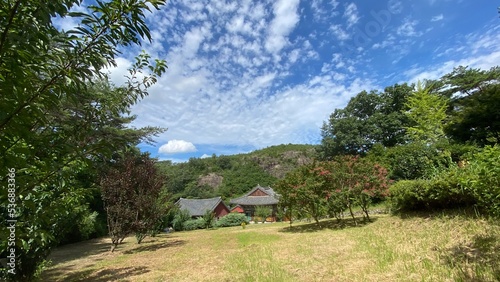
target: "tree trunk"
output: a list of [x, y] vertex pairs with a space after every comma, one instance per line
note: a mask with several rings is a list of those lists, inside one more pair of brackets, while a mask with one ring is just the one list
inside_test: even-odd
[[352, 210], [351, 204], [348, 205], [349, 211], [352, 217], [355, 224], [356, 226], [357, 224], [357, 222], [355, 218], [354, 214]]
[[367, 221], [371, 221], [371, 220], [369, 216], [368, 209], [363, 209], [363, 210], [366, 215], [366, 217]]
[[319, 220], [317, 216], [315, 216], [314, 219], [316, 222], [316, 224], [319, 225], [317, 226], [321, 228], [321, 226]]

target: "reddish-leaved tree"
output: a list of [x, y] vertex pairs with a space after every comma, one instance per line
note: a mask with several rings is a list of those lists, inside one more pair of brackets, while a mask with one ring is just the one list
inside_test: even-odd
[[155, 160], [150, 158], [148, 154], [143, 154], [139, 155], [131, 153], [125, 153], [125, 155], [109, 168], [102, 177], [100, 182], [102, 195], [107, 215], [109, 233], [112, 240], [112, 251], [128, 234], [135, 233], [139, 244], [157, 225], [161, 218], [167, 211], [167, 196], [162, 190], [165, 180], [163, 176], [159, 174], [155, 165]]

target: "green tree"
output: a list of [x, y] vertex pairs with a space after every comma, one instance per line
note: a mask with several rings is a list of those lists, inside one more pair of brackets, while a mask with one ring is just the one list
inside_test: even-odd
[[[145, 12], [163, 5], [163, 0], [143, 1], [139, 0], [98, 2], [87, 7], [89, 13], [69, 12], [72, 5], [80, 5], [81, 1], [5, 1], [0, 4], [0, 124], [0, 167], [16, 169], [16, 188], [16, 275], [7, 275], [4, 268], [0, 274], [5, 278], [19, 280], [29, 280], [65, 231], [69, 213], [84, 202], [86, 189], [75, 181], [75, 176], [83, 169], [96, 169], [96, 163], [108, 159], [117, 150], [137, 143], [145, 137], [160, 131], [152, 128], [137, 131], [124, 129], [124, 125], [132, 119], [125, 117], [130, 106], [147, 94], [147, 90], [165, 70], [165, 64], [162, 60], [150, 65], [150, 57], [145, 54], [140, 55], [130, 71], [129, 80], [123, 87], [108, 87], [107, 80], [102, 72], [103, 68], [116, 65], [115, 58], [121, 47], [140, 43], [143, 38], [151, 40], [151, 36], [145, 22]], [[69, 31], [60, 31], [53, 24], [54, 17], [71, 17], [80, 22], [79, 27]], [[7, 207], [7, 193], [2, 189], [0, 204], [3, 213]], [[8, 242], [1, 240], [0, 247], [5, 250]], [[0, 177], [2, 185], [7, 182], [3, 172]], [[3, 225], [0, 234], [7, 234]]]
[[500, 139], [500, 115], [498, 109], [500, 106], [500, 68], [496, 67], [488, 71], [483, 71], [463, 68], [455, 69], [453, 73], [442, 78], [447, 88], [442, 92], [452, 97], [448, 111], [449, 119], [445, 131], [453, 140], [461, 143], [470, 142], [475, 143], [480, 146], [497, 144]]
[[406, 180], [424, 178], [428, 178], [441, 170], [445, 169], [450, 166], [452, 162], [450, 153], [447, 146], [438, 146], [435, 144], [426, 144], [422, 142], [412, 142], [404, 145], [400, 145], [378, 151], [373, 151], [366, 157], [370, 160], [382, 164], [389, 169], [390, 178], [396, 181], [406, 179]]
[[447, 116], [446, 111], [448, 104], [448, 100], [437, 94], [432, 93], [419, 81], [417, 88], [407, 100], [406, 105], [408, 110], [404, 111], [410, 122], [410, 126], [405, 127], [408, 137], [414, 141], [420, 141], [432, 144], [436, 143], [440, 139], [444, 137], [444, 121]]
[[441, 79], [441, 93], [448, 98], [457, 98], [463, 96], [469, 96], [482, 91], [491, 84], [498, 84], [500, 77], [500, 66], [493, 67], [489, 70], [473, 69], [466, 66], [460, 66], [453, 69], [451, 73], [444, 75]]
[[300, 167], [292, 172], [288, 173], [285, 178], [277, 183], [276, 190], [282, 197], [280, 200], [281, 204], [280, 207], [284, 210], [286, 215], [291, 217], [295, 214], [299, 217], [312, 217], [319, 226], [320, 224], [319, 219], [326, 214], [327, 208], [328, 191], [327, 187], [329, 171], [328, 171], [317, 163], [313, 163]]
[[202, 218], [203, 218], [204, 227], [207, 229], [213, 227], [215, 219], [215, 214], [213, 211], [209, 210], [207, 210], [204, 214]]
[[370, 93], [363, 91], [352, 98], [344, 109], [336, 109], [331, 115], [328, 121], [324, 123], [321, 129], [322, 140], [318, 150], [320, 158], [324, 160], [331, 160], [334, 156], [348, 154], [352, 155], [365, 154], [371, 149], [373, 145], [379, 143], [385, 146], [394, 146], [405, 142], [405, 132], [404, 128], [407, 124], [408, 120], [402, 111], [406, 109], [406, 100], [414, 87], [406, 84], [397, 84], [385, 88], [383, 94], [372, 90]]
[[272, 210], [270, 207], [262, 206], [257, 206], [255, 210], [255, 216], [259, 217], [263, 223], [266, 221], [267, 217], [271, 216], [272, 214]]
[[294, 190], [299, 184], [300, 179], [298, 179], [298, 170], [293, 171], [288, 173], [283, 179], [277, 181], [274, 185], [274, 190], [280, 194], [280, 198], [278, 206], [280, 213], [284, 215], [284, 218], [288, 219], [291, 227], [293, 223], [293, 220], [297, 213], [297, 195]]

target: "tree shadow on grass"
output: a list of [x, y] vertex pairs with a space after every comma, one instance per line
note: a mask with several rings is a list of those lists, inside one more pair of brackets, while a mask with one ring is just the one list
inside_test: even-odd
[[111, 244], [100, 239], [92, 239], [92, 240], [65, 245], [57, 248], [52, 252], [49, 258], [52, 262], [54, 264], [64, 263], [73, 260], [81, 259], [81, 258], [99, 254], [109, 252]]
[[357, 217], [355, 222], [352, 218], [347, 218], [339, 220], [335, 219], [320, 221], [320, 226], [316, 223], [302, 224], [296, 226], [286, 227], [279, 231], [281, 232], [302, 233], [315, 232], [326, 229], [335, 230], [339, 230], [347, 228], [361, 227], [374, 222], [378, 219], [375, 217], [371, 217], [369, 221], [358, 218]]
[[183, 240], [176, 239], [178, 240], [159, 242], [143, 243], [139, 245], [136, 248], [128, 250], [123, 252], [125, 254], [133, 254], [143, 252], [149, 252], [171, 247], [180, 246], [184, 245], [186, 242]]
[[[93, 269], [73, 272], [70, 274], [64, 277], [64, 281], [92, 281], [96, 282], [113, 281], [134, 281], [134, 276], [141, 275], [151, 271], [145, 266], [134, 266], [132, 267], [110, 268], [101, 270], [97, 270]], [[51, 277], [45, 277], [50, 281], [56, 281], [51, 279]]]
[[[63, 246], [56, 249], [49, 258], [56, 267], [45, 270], [42, 275], [43, 280], [50, 281], [55, 281], [64, 277], [64, 281], [94, 281], [105, 281], [122, 280], [130, 275], [137, 275], [150, 271], [143, 267], [130, 267], [111, 270], [97, 270], [87, 269], [94, 267], [97, 262], [107, 259], [113, 253], [110, 253], [111, 245], [110, 241], [101, 238]], [[170, 235], [165, 237], [161, 236], [161, 240], [156, 239], [159, 237], [150, 238], [139, 245], [132, 241], [122, 243], [125, 244], [134, 244], [138, 247], [121, 252], [124, 254], [131, 254], [148, 251], [155, 251], [165, 248], [183, 245], [185, 241], [179, 240], [177, 236]], [[112, 276], [107, 272], [116, 270], [116, 275]], [[80, 268], [85, 268], [86, 270], [74, 272]], [[99, 275], [102, 275], [107, 278], [101, 279]], [[67, 263], [63, 266], [56, 265]]]
[[466, 243], [459, 243], [449, 248], [441, 250], [441, 256], [442, 262], [458, 273], [458, 276], [465, 281], [500, 281], [500, 234], [496, 233], [494, 234], [479, 234], [473, 237], [471, 241]]

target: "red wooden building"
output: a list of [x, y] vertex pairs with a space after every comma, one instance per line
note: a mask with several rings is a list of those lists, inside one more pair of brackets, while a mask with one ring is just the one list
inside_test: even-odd
[[277, 206], [279, 197], [277, 193], [275, 193], [273, 189], [269, 187], [262, 187], [258, 185], [247, 193], [241, 197], [234, 199], [230, 200], [230, 204], [234, 204], [237, 206], [235, 208], [239, 206], [243, 210], [242, 214], [243, 213], [247, 216], [249, 220], [254, 220], [255, 214], [255, 208], [259, 206], [269, 207], [272, 211], [272, 215], [266, 221], [276, 221]]
[[231, 213], [244, 213], [244, 209], [239, 205], [234, 206], [231, 210]]

